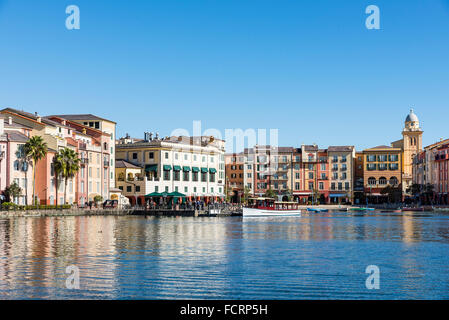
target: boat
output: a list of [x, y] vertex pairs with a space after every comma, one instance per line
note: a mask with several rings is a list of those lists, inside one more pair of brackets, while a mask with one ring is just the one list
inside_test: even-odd
[[352, 208], [348, 208], [348, 210], [355, 211], [372, 211], [376, 210], [374, 208], [362, 207], [350, 207]]
[[409, 207], [406, 207], [402, 208], [402, 211], [405, 212], [419, 212], [424, 211], [424, 208], [420, 207], [413, 208]]
[[258, 197], [260, 198], [249, 198], [249, 205], [243, 207], [243, 217], [271, 217], [275, 216], [279, 217], [286, 216], [301, 216], [301, 211], [298, 207], [298, 203], [294, 202], [275, 201], [274, 199], [270, 198]]
[[307, 208], [307, 211], [310, 212], [314, 212], [318, 213], [322, 212], [326, 212], [330, 211], [328, 209], [314, 208]]

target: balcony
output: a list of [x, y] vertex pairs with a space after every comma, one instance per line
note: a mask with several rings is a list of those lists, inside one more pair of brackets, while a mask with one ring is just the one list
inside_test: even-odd
[[86, 143], [79, 143], [79, 149], [82, 150], [87, 150], [87, 146]]
[[89, 165], [89, 159], [87, 158], [80, 158], [80, 164], [83, 166], [87, 165], [88, 163]]

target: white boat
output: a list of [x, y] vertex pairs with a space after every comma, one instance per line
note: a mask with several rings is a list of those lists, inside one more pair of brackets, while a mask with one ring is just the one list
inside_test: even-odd
[[250, 208], [244, 207], [243, 210], [243, 216], [246, 217], [255, 217], [274, 216], [301, 216], [301, 210], [271, 210], [256, 208]]
[[270, 198], [253, 198], [249, 200], [251, 205], [243, 207], [243, 217], [269, 217], [277, 216], [281, 217], [290, 216], [301, 216], [301, 210], [298, 209], [298, 204], [294, 202], [277, 202]]

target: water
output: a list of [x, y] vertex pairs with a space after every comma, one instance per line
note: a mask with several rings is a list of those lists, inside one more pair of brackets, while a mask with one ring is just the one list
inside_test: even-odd
[[[306, 214], [302, 217], [276, 218], [254, 218], [244, 219], [240, 217], [212, 218], [98, 217], [13, 218], [0, 220], [0, 299], [449, 299], [449, 214], [421, 213], [338, 213]], [[380, 269], [380, 290], [367, 290], [365, 283], [368, 274], [364, 272], [368, 265], [377, 265]], [[80, 290], [66, 289], [66, 266], [75, 265], [80, 269]]]

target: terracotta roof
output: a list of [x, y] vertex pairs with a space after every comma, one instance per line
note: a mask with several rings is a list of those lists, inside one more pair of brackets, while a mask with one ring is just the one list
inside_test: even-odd
[[92, 120], [101, 120], [111, 122], [117, 124], [114, 121], [99, 117], [95, 115], [91, 114], [67, 114], [65, 115], [52, 115], [54, 116], [62, 118], [69, 120], [83, 120], [87, 121]]
[[353, 151], [354, 147], [355, 146], [329, 146], [328, 149], [328, 151], [333, 152], [343, 152], [347, 151], [349, 152]]
[[20, 142], [26, 142], [30, 139], [27, 136], [19, 132], [15, 131], [4, 130], [6, 131], [4, 132], [8, 134], [8, 139], [9, 141]]
[[125, 160], [116, 160], [115, 167], [118, 168], [133, 168], [140, 169], [143, 168], [139, 166]]
[[307, 151], [318, 151], [318, 146], [316, 145], [304, 145], [304, 150]]

